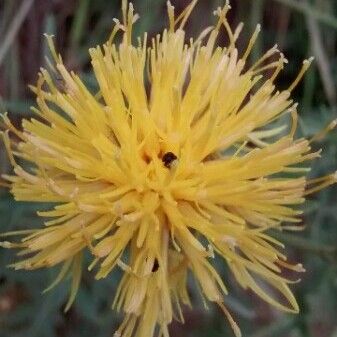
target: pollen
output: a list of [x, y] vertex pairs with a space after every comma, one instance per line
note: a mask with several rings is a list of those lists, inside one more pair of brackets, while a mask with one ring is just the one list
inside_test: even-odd
[[[46, 291], [55, 287], [66, 277], [71, 276], [72, 280], [67, 310], [71, 307], [81, 283], [82, 270], [87, 267], [98, 279], [105, 278], [119, 268], [124, 273], [114, 298], [113, 307], [126, 315], [115, 335], [122, 337], [169, 337], [168, 328], [173, 319], [184, 322], [182, 306], [192, 304], [187, 278], [192, 277], [196, 280], [205, 303], [211, 302], [219, 306], [236, 336], [241, 335], [238, 325], [226, 306], [226, 279], [221, 278], [213, 262], [216, 256], [221, 257], [242, 289], [251, 290], [275, 308], [296, 314], [300, 309], [288, 285], [293, 282], [284, 276], [284, 271], [305, 272], [302, 264], [288, 262], [283, 244], [272, 237], [271, 230], [301, 230], [301, 208], [306, 196], [337, 182], [336, 173], [313, 179], [306, 178], [312, 160], [320, 157], [321, 151], [311, 151], [312, 142], [323, 137], [336, 126], [336, 120], [310, 140], [295, 137], [297, 128], [297, 105], [290, 96], [302, 78], [313, 60], [308, 58], [288, 88], [276, 88], [275, 81], [288, 61], [275, 45], [252, 66], [247, 61], [261, 29], [258, 25], [242, 55], [236, 46], [243, 24], [232, 30], [226, 18], [230, 7], [228, 3], [214, 12], [216, 18], [214, 25], [205, 29], [194, 39], [186, 39], [184, 27], [198, 1], [192, 1], [180, 15], [176, 17], [174, 7], [168, 2], [168, 28], [151, 40], [146, 33], [135, 41], [132, 30], [138, 18], [132, 4], [122, 0], [123, 20], [116, 20], [111, 35], [104, 45], [89, 49], [91, 63], [100, 92], [91, 93], [77, 74], [67, 69], [55, 48], [51, 36], [46, 37], [54, 60], [48, 60], [49, 68], [41, 70], [37, 84], [31, 87], [36, 96], [35, 118], [22, 120], [22, 128], [16, 128], [5, 113], [2, 117], [4, 129], [1, 134], [13, 169], [12, 175], [2, 175], [2, 185], [9, 188], [17, 201], [48, 203], [51, 209], [37, 212], [44, 220], [44, 227], [10, 233], [4, 236], [22, 236], [17, 242], [4, 241], [0, 246], [20, 250], [21, 260], [13, 263], [12, 268], [31, 270], [59, 266], [59, 274]], [[218, 35], [227, 33], [229, 42], [226, 47], [217, 46]], [[93, 258], [88, 267], [82, 258], [85, 251]], [[122, 36], [121, 42], [116, 42], [118, 34]]]

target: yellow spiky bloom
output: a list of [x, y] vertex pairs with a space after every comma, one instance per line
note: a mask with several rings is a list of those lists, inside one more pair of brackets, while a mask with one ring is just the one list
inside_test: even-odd
[[[291, 281], [282, 276], [282, 268], [304, 271], [300, 264], [289, 264], [280, 249], [284, 246], [268, 234], [270, 229], [296, 229], [305, 195], [335, 182], [334, 174], [308, 182], [304, 176], [309, 169], [301, 164], [319, 156], [319, 152], [311, 152], [309, 139], [295, 139], [297, 117], [296, 106], [289, 97], [312, 61], [306, 59], [298, 76], [286, 90], [277, 91], [273, 83], [287, 61], [275, 46], [250, 67], [246, 61], [257, 38], [258, 26], [245, 50], [240, 57], [235, 45], [243, 25], [232, 31], [226, 19], [229, 4], [216, 10], [217, 24], [204, 30], [197, 39], [186, 42], [184, 26], [197, 1], [193, 1], [178, 18], [174, 16], [174, 6], [168, 3], [169, 28], [148, 43], [146, 34], [134, 45], [132, 41], [132, 27], [138, 17], [124, 0], [123, 5], [123, 23], [117, 21], [110, 38], [104, 46], [90, 49], [93, 68], [100, 90], [96, 95], [91, 94], [77, 75], [68, 71], [53, 46], [52, 37], [48, 39], [55, 63], [49, 72], [42, 68], [37, 86], [32, 88], [36, 95], [38, 108], [32, 108], [38, 119], [23, 120], [22, 130], [16, 129], [7, 117], [2, 116], [7, 130], [2, 134], [16, 175], [5, 176], [16, 199], [22, 201], [57, 203], [52, 210], [37, 213], [49, 219], [43, 228], [17, 233], [26, 235], [19, 243], [2, 242], [2, 246], [21, 249], [20, 255], [29, 255], [13, 265], [17, 269], [36, 269], [61, 265], [60, 274], [49, 289], [56, 285], [68, 274], [72, 275], [72, 288], [67, 310], [72, 303], [80, 284], [83, 251], [89, 249], [94, 259], [88, 270], [97, 269], [96, 279], [104, 278], [117, 267], [125, 271], [115, 298], [114, 307], [125, 312], [125, 319], [115, 336], [132, 337], [168, 336], [168, 326], [174, 317], [183, 321], [182, 305], [191, 305], [186, 278], [190, 271], [196, 280], [205, 301], [215, 302], [222, 308], [237, 336], [241, 333], [223, 302], [228, 290], [211, 262], [217, 254], [226, 262], [240, 286], [251, 290], [275, 307], [288, 312], [298, 312], [298, 306], [288, 286]], [[229, 44], [226, 48], [216, 47], [217, 36], [223, 28], [228, 33]], [[284, 298], [274, 297], [261, 284], [261, 279]], [[290, 115], [290, 126], [277, 123], [280, 117]], [[124, 35], [120, 45], [113, 42], [119, 30]], [[18, 164], [18, 158], [29, 164], [24, 168]], [[58, 84], [60, 76], [63, 82], [62, 89]], [[266, 78], [266, 69], [271, 76]]]

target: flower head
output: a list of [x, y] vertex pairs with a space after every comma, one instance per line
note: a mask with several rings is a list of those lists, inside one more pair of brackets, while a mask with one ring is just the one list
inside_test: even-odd
[[[93, 69], [100, 89], [96, 96], [91, 93], [76, 74], [68, 71], [54, 48], [52, 37], [47, 37], [55, 63], [49, 71], [42, 69], [36, 86], [32, 88], [36, 95], [37, 108], [32, 108], [37, 118], [22, 121], [22, 131], [14, 127], [7, 116], [2, 116], [7, 129], [3, 136], [15, 174], [6, 178], [16, 199], [22, 201], [56, 203], [50, 211], [37, 212], [41, 217], [50, 218], [42, 228], [21, 232], [26, 236], [18, 243], [3, 242], [1, 246], [20, 249], [27, 257], [12, 265], [17, 269], [36, 269], [61, 265], [60, 274], [49, 289], [56, 285], [68, 274], [72, 275], [72, 288], [67, 310], [72, 303], [80, 284], [83, 252], [88, 249], [94, 258], [89, 270], [96, 268], [96, 279], [104, 278], [118, 267], [125, 272], [115, 297], [114, 306], [125, 313], [125, 319], [115, 336], [151, 337], [157, 329], [159, 336], [168, 336], [168, 326], [174, 317], [183, 321], [182, 305], [191, 305], [186, 277], [190, 271], [198, 283], [204, 300], [218, 303], [238, 336], [240, 331], [223, 303], [227, 288], [212, 263], [215, 254], [222, 257], [241, 287], [252, 290], [263, 299], [279, 309], [290, 312], [298, 312], [298, 306], [288, 286], [291, 282], [282, 275], [282, 268], [304, 271], [302, 266], [289, 264], [280, 249], [284, 246], [269, 234], [270, 229], [297, 228], [305, 195], [335, 182], [334, 174], [308, 182], [305, 176], [308, 169], [301, 164], [319, 156], [319, 152], [312, 152], [309, 139], [295, 139], [297, 117], [296, 106], [290, 98], [292, 92], [311, 63], [311, 59], [305, 61], [299, 75], [286, 90], [277, 91], [274, 82], [287, 60], [274, 46], [251, 67], [246, 63], [261, 28], [256, 29], [245, 51], [240, 55], [235, 45], [243, 25], [232, 31], [226, 19], [229, 5], [216, 9], [217, 24], [203, 31], [197, 39], [186, 40], [184, 26], [197, 1], [193, 1], [177, 18], [173, 6], [168, 2], [169, 28], [149, 42], [146, 34], [134, 45], [132, 41], [132, 27], [138, 17], [126, 0], [123, 4], [123, 22], [116, 21], [111, 37], [103, 46], [90, 49]], [[220, 30], [226, 30], [230, 44], [225, 48], [215, 46]], [[279, 292], [283, 299], [275, 298], [261, 286], [260, 279]], [[285, 115], [291, 116], [291, 125], [281, 125], [278, 121]], [[120, 45], [113, 41], [121, 30], [123, 37]], [[18, 159], [29, 165], [19, 166]], [[62, 77], [62, 89], [57, 83]]]

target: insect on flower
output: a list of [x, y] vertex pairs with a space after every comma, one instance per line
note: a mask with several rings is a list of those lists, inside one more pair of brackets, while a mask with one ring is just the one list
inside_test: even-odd
[[165, 167], [170, 168], [172, 164], [176, 159], [177, 161], [177, 157], [174, 153], [170, 152], [168, 152], [163, 155], [162, 160], [164, 164]]
[[[297, 313], [299, 308], [288, 284], [292, 282], [283, 276], [282, 270], [305, 271], [301, 265], [289, 263], [282, 249], [283, 245], [269, 234], [270, 229], [298, 229], [305, 196], [336, 182], [335, 173], [311, 181], [306, 178], [310, 161], [319, 157], [320, 152], [312, 152], [310, 144], [316, 139], [296, 139], [297, 119], [296, 105], [291, 98], [291, 93], [300, 81], [312, 60], [305, 60], [297, 78], [284, 90], [277, 90], [274, 83], [287, 61], [275, 46], [268, 51], [251, 67], [247, 61], [260, 30], [258, 26], [241, 56], [235, 46], [243, 25], [232, 31], [225, 16], [230, 8], [228, 3], [215, 11], [216, 25], [207, 28], [195, 39], [186, 40], [184, 27], [197, 1], [192, 1], [180, 15], [176, 16], [172, 4], [167, 2], [169, 27], [149, 42], [146, 33], [133, 44], [132, 28], [138, 18], [131, 4], [123, 0], [123, 22], [116, 20], [111, 36], [104, 45], [89, 50], [100, 93], [94, 96], [74, 72], [68, 71], [56, 51], [51, 36], [47, 37], [55, 65], [54, 70], [65, 84], [61, 90], [48, 70], [42, 69], [36, 86], [31, 87], [36, 96], [37, 107], [32, 110], [39, 117], [22, 121], [22, 129], [16, 129], [6, 115], [2, 117], [6, 128], [2, 135], [14, 171], [14, 175], [4, 175], [17, 201], [54, 203], [52, 210], [37, 212], [45, 221], [45, 227], [8, 234], [25, 236], [18, 243], [2, 242], [2, 247], [21, 249], [24, 259], [13, 264], [12, 268], [31, 270], [61, 265], [60, 274], [47, 290], [52, 288], [68, 275], [72, 275], [72, 287], [66, 310], [70, 308], [80, 284], [84, 251], [88, 249], [94, 259], [88, 270], [96, 270], [96, 279], [104, 278], [119, 267], [125, 272], [115, 296], [114, 308], [125, 312], [125, 319], [114, 336], [132, 337], [169, 336], [168, 327], [174, 318], [183, 322], [182, 305], [191, 305], [187, 279], [189, 273], [196, 279], [205, 302], [215, 302], [223, 311], [237, 336], [240, 330], [225, 305], [227, 288], [213, 264], [215, 254], [222, 258], [241, 287], [253, 291], [264, 300], [280, 310]], [[225, 49], [216, 45], [219, 33], [223, 30], [228, 34], [229, 44]], [[286, 114], [291, 122], [284, 125], [276, 124]], [[122, 32], [122, 43], [116, 44], [115, 37]], [[334, 121], [319, 136], [336, 126]], [[20, 167], [18, 158], [28, 164]], [[146, 83], [150, 83], [150, 91], [146, 91]], [[273, 297], [276, 291], [281, 297]], [[263, 287], [261, 281], [269, 286]]]
[[159, 264], [157, 259], [156, 258], [153, 264], [152, 271], [153, 273], [158, 271], [159, 268]]

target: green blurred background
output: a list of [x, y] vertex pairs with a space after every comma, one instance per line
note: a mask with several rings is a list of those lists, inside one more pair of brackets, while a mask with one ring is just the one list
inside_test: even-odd
[[[38, 69], [45, 64], [46, 44], [43, 33], [55, 34], [58, 49], [68, 67], [80, 73], [85, 82], [95, 91], [96, 85], [90, 67], [87, 48], [105, 42], [111, 29], [113, 17], [120, 17], [120, 0], [0, 0], [0, 112], [8, 111], [12, 119], [19, 123], [21, 118], [30, 116], [29, 107], [34, 104], [34, 98], [27, 88], [27, 84], [36, 82]], [[295, 77], [303, 59], [314, 54], [316, 60], [302, 84], [295, 92], [295, 98], [300, 104], [299, 135], [311, 136], [337, 116], [337, 0], [231, 0], [232, 8], [229, 17], [232, 26], [245, 21], [245, 28], [238, 46], [244, 46], [257, 23], [263, 23], [263, 31], [252, 56], [252, 61], [276, 42], [284, 52], [289, 62], [279, 81], [282, 88]], [[217, 262], [224, 278], [231, 289], [231, 295], [226, 299], [226, 303], [240, 324], [245, 337], [337, 337], [337, 223], [336, 186], [309, 198], [302, 221], [307, 226], [304, 232], [278, 235], [287, 245], [287, 251], [291, 261], [302, 261], [307, 271], [302, 282], [293, 286], [302, 311], [297, 316], [280, 313], [264, 303], [251, 293], [240, 290], [221, 263]], [[52, 337], [56, 336], [75, 337], [105, 337], [112, 336], [121, 319], [121, 315], [109, 310], [120, 275], [117, 273], [102, 281], [94, 281], [91, 274], [85, 272], [77, 300], [69, 313], [64, 314], [62, 309], [67, 298], [69, 281], [44, 296], [40, 293], [56, 275], [57, 270], [27, 272], [10, 270], [5, 267], [15, 259], [15, 252], [0, 249], [0, 337]], [[203, 310], [198, 296], [194, 296], [196, 305], [194, 310], [186, 310], [186, 325], [172, 324], [171, 337], [219, 337], [232, 336], [226, 320], [214, 305], [207, 311]], [[37, 209], [45, 206], [31, 204], [15, 203], [7, 191], [0, 187], [0, 232], [35, 227], [42, 224], [35, 214]], [[136, 34], [146, 31], [153, 35], [160, 31], [166, 24], [165, 0], [136, 0], [134, 4], [141, 18], [136, 27]], [[333, 132], [313, 147], [323, 149], [322, 160], [315, 163], [311, 176], [333, 172], [337, 167], [337, 133]], [[223, 2], [219, 0], [201, 0], [187, 27], [189, 37], [197, 34], [214, 20], [212, 11]], [[0, 173], [11, 171], [1, 142], [0, 145]], [[172, 0], [178, 13], [186, 6], [188, 0]], [[220, 43], [227, 43], [224, 36]], [[195, 293], [192, 283], [190, 292]]]

